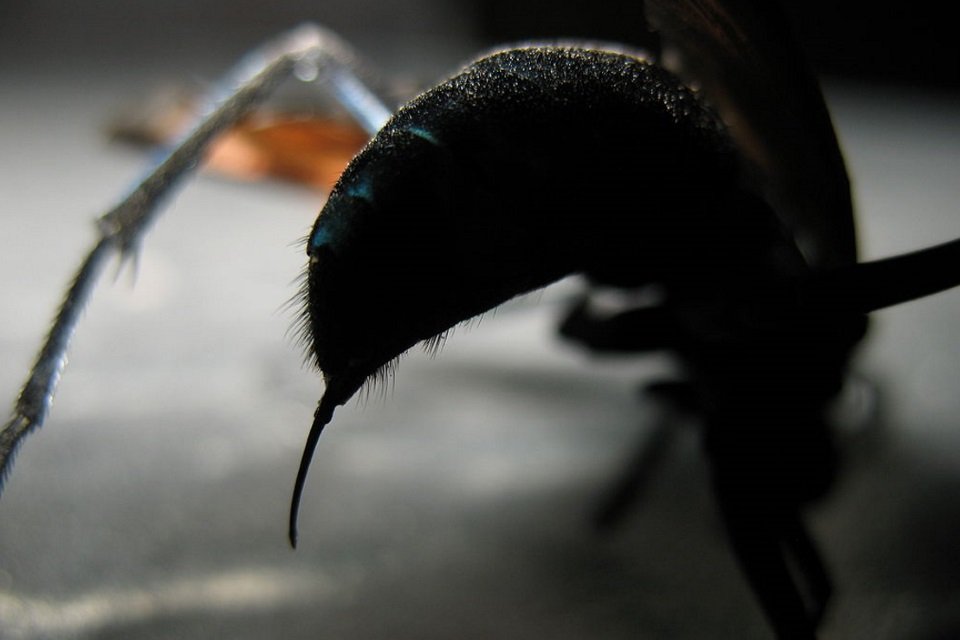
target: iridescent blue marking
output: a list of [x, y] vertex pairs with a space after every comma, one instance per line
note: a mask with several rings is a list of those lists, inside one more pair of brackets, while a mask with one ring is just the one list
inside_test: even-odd
[[358, 172], [343, 188], [342, 193], [333, 195], [333, 199], [327, 206], [331, 210], [323, 212], [319, 223], [309, 241], [311, 248], [317, 248], [324, 246], [334, 247], [344, 242], [349, 223], [349, 217], [343, 214], [351, 213], [350, 199], [361, 200], [373, 206], [374, 197], [373, 181], [367, 172]]
[[422, 139], [436, 146], [440, 146], [440, 142], [433, 133], [426, 129], [418, 126], [410, 126], [405, 130], [413, 135]]
[[332, 235], [328, 229], [321, 225], [317, 227], [310, 241], [311, 247], [318, 248], [324, 245], [331, 243], [332, 239]]
[[348, 197], [364, 200], [372, 204], [373, 202], [373, 190], [371, 181], [366, 175], [360, 179], [353, 182], [346, 188], [345, 193]]

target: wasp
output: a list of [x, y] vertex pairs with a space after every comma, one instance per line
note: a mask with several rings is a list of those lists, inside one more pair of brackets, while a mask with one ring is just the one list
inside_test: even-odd
[[158, 212], [158, 202], [190, 171], [207, 145], [257, 104], [285, 77], [321, 78], [372, 137], [341, 174], [307, 238], [298, 333], [325, 382], [295, 480], [289, 519], [289, 542], [297, 544], [297, 515], [313, 453], [336, 410], [366, 386], [391, 374], [399, 357], [417, 344], [437, 344], [450, 329], [519, 296], [576, 273], [596, 286], [633, 292], [656, 288], [658, 301], [597, 317], [587, 299], [572, 307], [560, 333], [594, 352], [670, 351], [682, 365], [685, 379], [668, 391], [698, 413], [714, 490], [733, 552], [778, 638], [813, 638], [831, 590], [828, 572], [800, 514], [804, 506], [829, 491], [838, 467], [826, 409], [842, 387], [850, 356], [865, 335], [869, 312], [955, 286], [958, 241], [873, 263], [858, 263], [848, 177], [820, 90], [774, 4], [647, 1], [648, 27], [662, 36], [663, 51], [639, 52], [626, 47], [563, 43], [530, 44], [490, 52], [394, 111], [357, 74], [351, 50], [330, 33], [307, 26], [258, 51], [228, 77], [209, 111], [148, 177], [99, 221], [100, 238], [78, 271], [0, 439], [0, 457], [5, 471], [24, 436], [44, 422], [77, 319], [109, 255], [132, 255]]

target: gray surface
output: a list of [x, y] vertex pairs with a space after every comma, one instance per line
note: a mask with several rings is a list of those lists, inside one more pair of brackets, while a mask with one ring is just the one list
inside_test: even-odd
[[[285, 516], [293, 475], [320, 385], [284, 334], [293, 316], [281, 310], [303, 261], [294, 241], [306, 232], [319, 206], [319, 198], [287, 187], [235, 185], [205, 176], [194, 183], [150, 236], [133, 290], [125, 272], [114, 287], [104, 282], [82, 325], [48, 427], [28, 441], [0, 504], [0, 638], [529, 638], [765, 638], [768, 634], [727, 552], [710, 498], [694, 432], [680, 430], [641, 507], [612, 536], [600, 537], [587, 524], [588, 511], [634, 447], [662, 415], [636, 400], [636, 383], [665, 369], [663, 361], [593, 363], [552, 339], [556, 294], [488, 317], [473, 330], [458, 330], [435, 362], [418, 352], [405, 359], [387, 396], [343, 409], [323, 438], [309, 481], [301, 522], [301, 549], [292, 553], [285, 543]], [[960, 484], [956, 334], [960, 297], [954, 293], [882, 313], [857, 369], [881, 387], [880, 428], [849, 436], [849, 468], [830, 499], [811, 514], [840, 587], [823, 634], [831, 638], [943, 638], [960, 636]], [[98, 128], [117, 102], [154, 81], [114, 68], [46, 69], [40, 74], [6, 64], [0, 94], [0, 354], [0, 391], [12, 400], [66, 280], [90, 234], [89, 219], [138, 173], [139, 156], [104, 144]], [[840, 86], [831, 93], [857, 185], [865, 254], [876, 257], [960, 235], [956, 204], [960, 117], [955, 100]]]

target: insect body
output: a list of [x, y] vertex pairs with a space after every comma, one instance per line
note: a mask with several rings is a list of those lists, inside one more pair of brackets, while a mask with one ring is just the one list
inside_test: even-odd
[[[572, 272], [588, 271], [599, 277], [638, 284], [659, 280], [664, 270], [676, 274], [691, 253], [717, 250], [716, 234], [755, 214], [735, 185], [733, 156], [715, 118], [663, 71], [624, 56], [579, 50], [527, 49], [492, 56], [405, 107], [354, 162], [335, 189], [309, 238], [309, 333], [319, 367], [332, 378], [348, 377], [357, 384], [406, 348], [515, 295], [546, 284]], [[737, 241], [767, 245], [778, 230], [774, 223]], [[708, 205], [725, 201], [734, 222], [718, 222], [725, 216], [708, 214]], [[403, 318], [382, 328], [383, 317]], [[645, 195], [637, 212], [637, 191]], [[684, 233], [696, 224], [703, 232]], [[673, 215], [653, 214], [668, 209]]]
[[[672, 75], [631, 55], [573, 48], [534, 47], [493, 54], [404, 107], [345, 171], [309, 236], [304, 338], [327, 382], [298, 481], [296, 502], [318, 434], [334, 410], [405, 350], [511, 298], [572, 273], [583, 273], [598, 284], [630, 289], [656, 283], [666, 291], [664, 304], [639, 315], [630, 330], [653, 347], [672, 348], [688, 363], [696, 397], [705, 415], [707, 440], [719, 492], [748, 572], [784, 572], [758, 587], [777, 593], [765, 600], [777, 625], [799, 629], [810, 624], [800, 605], [782, 603], [795, 597], [782, 555], [760, 547], [780, 545], [799, 528], [796, 508], [828, 487], [833, 467], [822, 411], [840, 387], [848, 353], [864, 332], [863, 315], [782, 310], [779, 295], [810, 271], [792, 237], [769, 206], [743, 187], [736, 150], [715, 113]], [[567, 335], [590, 341], [568, 322]], [[290, 538], [295, 539], [295, 505]]]
[[[391, 371], [394, 359], [418, 342], [435, 340], [449, 328], [516, 296], [573, 273], [583, 273], [596, 284], [628, 289], [657, 285], [665, 292], [663, 304], [622, 314], [615, 332], [576, 309], [563, 327], [566, 335], [592, 348], [612, 350], [671, 349], [686, 365], [692, 399], [703, 417], [705, 447], [711, 461], [715, 488], [732, 545], [772, 625], [781, 637], [811, 637], [831, 591], [827, 574], [799, 516], [800, 507], [827, 491], [837, 468], [825, 411], [841, 388], [850, 352], [866, 332], [866, 311], [914, 295], [955, 245], [889, 263], [837, 270], [815, 269], [779, 215], [748, 186], [739, 152], [716, 113], [673, 75], [630, 54], [565, 47], [529, 47], [489, 55], [402, 108], [350, 165], [331, 194], [308, 239], [302, 335], [327, 383], [297, 477], [290, 526], [291, 541], [296, 544], [296, 514], [309, 462], [324, 424], [362, 385]], [[882, 284], [897, 267], [912, 275], [911, 294]]]

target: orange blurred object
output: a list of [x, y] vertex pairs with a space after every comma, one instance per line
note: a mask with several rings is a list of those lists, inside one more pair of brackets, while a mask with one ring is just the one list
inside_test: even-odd
[[[208, 151], [205, 161], [205, 168], [235, 179], [250, 181], [268, 179], [280, 179], [329, 192], [348, 163], [370, 137], [356, 124], [345, 118], [318, 114], [302, 114], [263, 110], [253, 114], [215, 140]], [[196, 96], [181, 88], [169, 87], [158, 90], [137, 104], [128, 105], [110, 124], [108, 133], [114, 139], [142, 146], [173, 145], [193, 120], [196, 109]]]
[[232, 177], [247, 180], [275, 178], [320, 188], [328, 193], [348, 163], [368, 140], [367, 134], [356, 125], [331, 118], [313, 117], [286, 117], [274, 118], [257, 116], [236, 126], [215, 141], [208, 152], [205, 167]]

